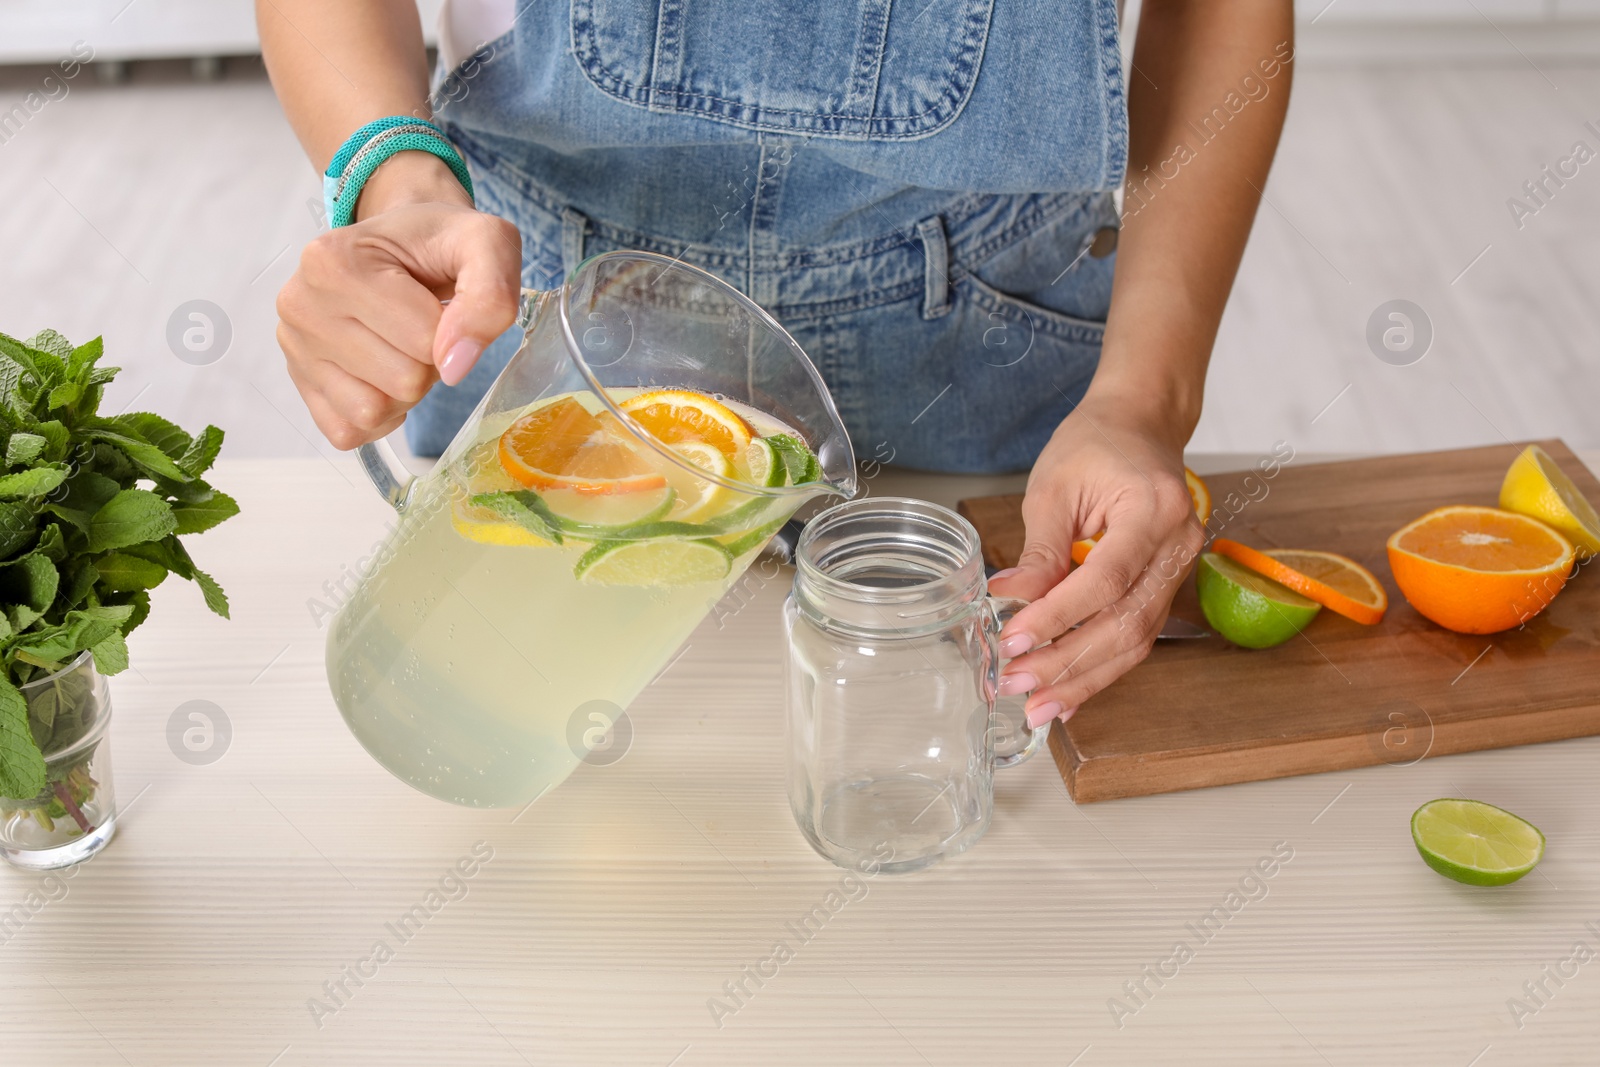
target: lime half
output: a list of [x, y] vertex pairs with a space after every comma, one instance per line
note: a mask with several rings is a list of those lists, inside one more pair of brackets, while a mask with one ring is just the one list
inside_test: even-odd
[[676, 586], [723, 580], [731, 572], [733, 557], [723, 545], [709, 539], [648, 541], [602, 542], [588, 549], [575, 566], [575, 575], [582, 582], [606, 585], [641, 586]]
[[1201, 555], [1196, 572], [1196, 580], [1201, 608], [1210, 625], [1227, 640], [1243, 647], [1260, 649], [1282, 644], [1300, 633], [1321, 611], [1320, 605], [1283, 585], [1218, 554], [1208, 552]]
[[1443, 876], [1468, 885], [1495, 886], [1513, 883], [1533, 869], [1544, 855], [1545, 836], [1531, 824], [1510, 812], [1479, 801], [1463, 799], [1437, 799], [1422, 805], [1411, 817], [1411, 831], [1414, 842], [1425, 863]]

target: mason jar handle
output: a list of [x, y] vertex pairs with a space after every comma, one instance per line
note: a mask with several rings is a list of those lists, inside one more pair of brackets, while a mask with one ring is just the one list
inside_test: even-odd
[[[397, 511], [403, 511], [416, 478], [405, 466], [386, 438], [357, 446], [356, 453], [363, 469], [380, 495]], [[552, 292], [523, 288], [521, 292], [517, 317], [513, 325], [527, 333], [543, 301]], [[451, 299], [440, 300], [441, 305], [448, 305]]]
[[[1045, 744], [1051, 726], [1049, 722], [1031, 730], [1027, 726], [1023, 705], [1025, 697], [1001, 697], [997, 695], [991, 701], [991, 729], [996, 729], [999, 723], [1007, 724], [1004, 732], [996, 737], [994, 764], [996, 770], [1016, 766], [1033, 757]], [[985, 681], [989, 685], [997, 681], [1001, 657], [999, 650], [999, 632], [1010, 618], [1030, 602], [1018, 598], [987, 596], [986, 601], [989, 611], [989, 624], [985, 627], [991, 653], [991, 662], [995, 664], [995, 677]]]

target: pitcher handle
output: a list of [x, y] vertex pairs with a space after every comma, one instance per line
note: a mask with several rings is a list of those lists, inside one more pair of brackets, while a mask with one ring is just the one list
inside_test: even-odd
[[[991, 700], [991, 729], [998, 729], [997, 722], [1006, 724], [996, 739], [994, 765], [997, 770], [1017, 766], [1031, 758], [1044, 746], [1050, 730], [1049, 722], [1031, 730], [1027, 728], [1023, 703], [1025, 697], [995, 697]], [[991, 687], [996, 684], [1001, 660], [998, 645], [999, 632], [1006, 622], [1029, 601], [1016, 598], [989, 596], [985, 599], [990, 612], [986, 629], [994, 671], [985, 684]], [[1027, 741], [1019, 745], [1014, 742], [1024, 736]]]
[[[386, 438], [357, 446], [356, 452], [363, 469], [381, 496], [398, 511], [403, 511], [416, 478], [405, 466]], [[530, 328], [542, 301], [551, 294], [547, 291], [523, 288], [520, 296], [518, 313], [514, 325], [526, 332]], [[447, 297], [440, 304], [446, 305], [451, 302]]]
[[381, 438], [376, 441], [358, 445], [356, 452], [363, 469], [380, 495], [397, 511], [403, 511], [416, 478], [404, 465], [386, 438]]

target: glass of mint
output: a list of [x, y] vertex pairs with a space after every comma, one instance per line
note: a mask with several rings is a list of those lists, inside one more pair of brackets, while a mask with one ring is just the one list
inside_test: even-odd
[[237, 503], [204, 479], [222, 447], [223, 431], [212, 425], [193, 435], [156, 414], [141, 412], [100, 413], [104, 390], [119, 371], [99, 363], [103, 347], [99, 337], [79, 346], [48, 329], [24, 341], [0, 333], [0, 857], [16, 865], [38, 869], [67, 866], [90, 857], [111, 838], [115, 820], [107, 731], [111, 708], [105, 678], [129, 667], [128, 636], [151, 611], [151, 590], [173, 575], [194, 583], [208, 608], [226, 618], [229, 604], [219, 584], [191, 558], [183, 539], [207, 530], [239, 512]]
[[107, 734], [112, 710], [106, 680], [95, 668], [92, 653], [85, 651], [60, 671], [44, 673], [18, 687], [26, 702], [29, 725], [45, 762], [46, 784], [36, 795], [26, 798], [0, 798], [0, 855], [17, 867], [48, 870], [78, 863], [99, 851], [114, 835], [116, 811]]

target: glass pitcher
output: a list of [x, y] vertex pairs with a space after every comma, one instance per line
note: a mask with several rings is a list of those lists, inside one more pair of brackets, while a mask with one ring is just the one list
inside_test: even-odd
[[524, 342], [429, 475], [412, 479], [385, 442], [360, 447], [360, 459], [378, 489], [400, 513], [400, 520], [330, 627], [326, 669], [336, 703], [357, 740], [390, 772], [427, 794], [459, 804], [486, 807], [525, 806], [565, 779], [600, 735], [594, 723], [614, 719], [654, 677], [777, 529], [809, 498], [855, 493], [852, 447], [825, 385], [802, 349], [777, 322], [739, 291], [702, 270], [650, 253], [618, 250], [585, 260], [555, 292], [524, 292], [519, 320]]

